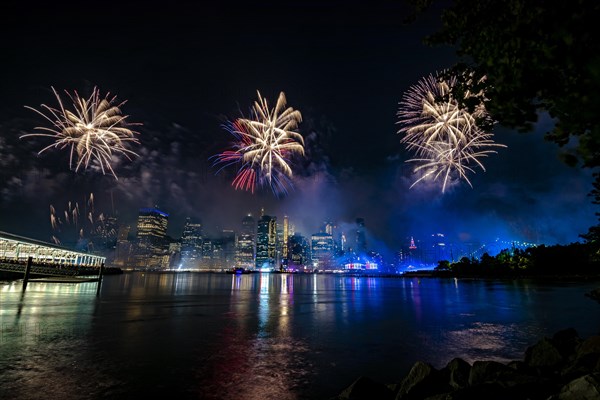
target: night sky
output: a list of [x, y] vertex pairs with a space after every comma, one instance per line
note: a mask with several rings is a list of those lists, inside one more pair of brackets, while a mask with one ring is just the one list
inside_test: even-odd
[[[542, 138], [553, 122], [542, 114], [535, 132], [523, 134], [496, 126], [495, 140], [508, 146], [483, 161], [487, 170], [470, 176], [474, 188], [461, 181], [442, 194], [439, 185], [409, 187], [414, 180], [396, 126], [396, 110], [404, 92], [422, 77], [451, 66], [458, 59], [451, 47], [427, 47], [421, 43], [424, 36], [437, 30], [440, 10], [433, 10], [408, 26], [402, 23], [410, 11], [402, 2], [382, 1], [359, 2], [355, 1], [254, 2], [243, 5], [227, 2], [170, 1], [157, 4], [145, 2], [84, 2], [68, 5], [3, 2], [0, 37], [3, 42], [0, 87], [0, 230], [45, 240], [50, 239], [49, 204], [62, 211], [69, 200], [82, 203], [85, 195], [95, 193], [96, 212], [117, 213], [121, 222], [134, 223], [139, 207], [156, 206], [170, 214], [169, 235], [179, 238], [186, 216], [201, 220], [209, 234], [225, 228], [237, 229], [245, 213], [258, 214], [262, 206], [270, 216], [287, 214], [300, 232], [309, 236], [327, 219], [345, 229], [359, 216], [365, 219], [370, 247], [384, 252], [398, 250], [410, 236], [421, 239], [440, 231], [451, 241], [519, 240], [545, 244], [572, 243], [596, 221], [590, 199], [591, 171], [568, 167], [560, 161], [560, 148]], [[95, 86], [128, 102], [121, 108], [131, 122], [141, 122], [139, 144], [134, 149], [141, 157], [115, 165], [119, 180], [92, 169], [77, 174], [69, 169], [68, 151], [51, 150], [38, 156], [37, 151], [50, 143], [50, 139], [18, 139], [45, 122], [25, 106], [56, 105], [50, 86], [88, 96]], [[306, 157], [294, 161], [294, 189], [285, 197], [276, 197], [268, 188], [252, 194], [232, 189], [233, 169], [217, 173], [208, 158], [226, 149], [232, 138], [221, 126], [225, 119], [247, 114], [258, 90], [273, 103], [281, 90], [286, 94], [288, 105], [303, 112], [299, 131], [305, 138]]]

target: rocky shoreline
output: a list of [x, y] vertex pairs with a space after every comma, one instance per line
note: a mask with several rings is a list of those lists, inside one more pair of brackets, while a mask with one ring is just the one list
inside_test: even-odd
[[459, 358], [452, 359], [444, 368], [438, 370], [426, 362], [416, 362], [406, 377], [397, 383], [383, 384], [362, 376], [331, 400], [351, 399], [356, 400], [493, 400], [507, 399], [514, 400], [600, 400], [600, 334], [583, 340], [572, 327], [555, 333], [551, 338], [544, 338], [526, 350], [523, 360], [512, 361], [506, 364], [494, 361], [475, 361], [472, 365]]

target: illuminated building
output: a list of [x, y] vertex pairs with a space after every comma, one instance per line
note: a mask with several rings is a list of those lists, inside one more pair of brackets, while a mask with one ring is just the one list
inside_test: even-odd
[[185, 269], [194, 269], [199, 268], [200, 261], [202, 256], [202, 224], [198, 222], [192, 222], [190, 218], [188, 217], [184, 226], [181, 241], [181, 266]]
[[242, 221], [242, 229], [238, 238], [237, 249], [237, 256], [236, 258], [237, 266], [243, 268], [248, 268], [253, 269], [255, 266], [254, 256], [255, 250], [255, 242], [256, 224], [254, 219], [249, 213]]
[[317, 233], [312, 235], [311, 240], [311, 257], [314, 268], [321, 270], [330, 270], [335, 268], [333, 253], [334, 250], [333, 239], [331, 235], [326, 233]]
[[214, 248], [213, 244], [213, 240], [207, 238], [203, 238], [202, 245], [201, 260], [200, 258], [199, 268], [205, 270], [209, 270], [213, 268], [213, 252]]
[[166, 245], [165, 241], [168, 221], [168, 214], [161, 211], [155, 208], [141, 208], [139, 212], [137, 224], [137, 240], [138, 244], [137, 255], [138, 267], [160, 268], [163, 262], [162, 258], [166, 251]]
[[226, 269], [235, 268], [236, 246], [236, 233], [232, 230], [223, 230], [221, 236], [219, 240], [215, 241], [215, 246], [219, 251], [218, 255], [213, 252], [216, 263], [213, 267], [215, 269]]
[[288, 244], [289, 232], [289, 220], [288, 216], [284, 216], [283, 222], [282, 243], [282, 263], [286, 266], [288, 262], [289, 242]]
[[130, 231], [130, 225], [124, 225], [119, 228], [117, 236], [116, 250], [115, 259], [115, 265], [123, 267], [127, 266], [130, 261], [132, 246], [131, 242], [127, 239]]
[[256, 256], [256, 269], [270, 269], [275, 268], [276, 262], [276, 256], [277, 228], [276, 217], [266, 215], [262, 215], [258, 222], [257, 231]]
[[288, 269], [299, 270], [307, 269], [304, 267], [308, 267], [308, 269], [312, 270], [311, 265], [309, 254], [310, 254], [310, 247], [305, 237], [299, 234], [294, 234], [289, 237], [289, 252]]

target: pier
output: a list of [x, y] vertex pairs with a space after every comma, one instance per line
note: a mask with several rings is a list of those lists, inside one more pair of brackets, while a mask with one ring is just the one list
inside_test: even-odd
[[99, 291], [106, 258], [88, 253], [75, 251], [49, 243], [0, 231], [0, 271], [12, 273], [23, 274], [23, 291], [29, 282], [67, 283], [97, 282]]

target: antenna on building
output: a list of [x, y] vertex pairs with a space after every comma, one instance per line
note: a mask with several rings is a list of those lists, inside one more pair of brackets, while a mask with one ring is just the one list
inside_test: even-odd
[[410, 250], [414, 250], [418, 248], [417, 247], [415, 244], [414, 239], [411, 235], [410, 245], [409, 248]]

